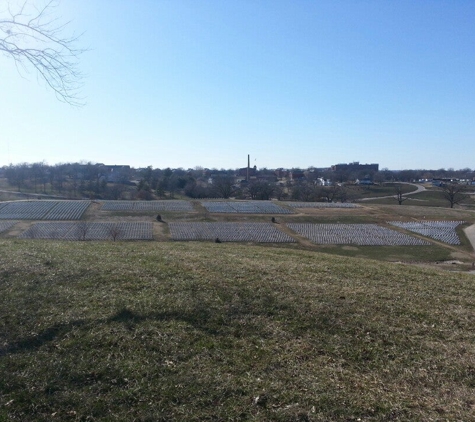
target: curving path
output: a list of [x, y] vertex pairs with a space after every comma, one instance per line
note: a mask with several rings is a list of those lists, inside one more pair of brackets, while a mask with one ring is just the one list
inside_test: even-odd
[[[416, 190], [411, 192], [405, 193], [402, 195], [405, 196], [412, 195], [421, 192], [425, 191], [426, 189], [424, 186], [417, 184], [406, 182], [397, 182], [400, 184], [404, 184], [414, 186], [416, 187]], [[397, 196], [395, 195], [387, 195], [389, 196], [376, 197], [362, 198], [358, 200], [360, 201], [368, 201], [378, 199], [394, 198]]]
[[475, 250], [475, 224], [472, 225], [464, 229], [464, 232], [471, 244], [473, 249]]

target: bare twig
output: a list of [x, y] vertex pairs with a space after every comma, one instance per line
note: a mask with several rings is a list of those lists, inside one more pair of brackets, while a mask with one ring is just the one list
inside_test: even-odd
[[9, 2], [5, 10], [0, 10], [0, 52], [13, 59], [18, 70], [28, 73], [32, 68], [36, 71], [39, 78], [44, 80], [49, 87], [53, 90], [59, 100], [75, 106], [80, 106], [85, 103], [79, 94], [82, 87], [83, 75], [78, 69], [78, 63], [79, 57], [85, 50], [76, 47], [79, 36], [65, 37], [61, 34], [69, 22], [60, 25], [57, 18], [51, 17], [52, 13], [57, 6], [57, 2], [53, 0], [48, 1], [44, 6], [38, 8], [33, 5], [30, 0], [26, 0], [15, 8]]

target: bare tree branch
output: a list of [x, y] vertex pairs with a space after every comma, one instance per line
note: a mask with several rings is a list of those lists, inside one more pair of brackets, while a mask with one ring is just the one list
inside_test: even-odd
[[0, 52], [13, 59], [20, 74], [34, 69], [40, 79], [44, 80], [49, 87], [54, 91], [59, 100], [74, 106], [84, 105], [84, 101], [80, 96], [80, 91], [83, 85], [83, 75], [78, 68], [79, 57], [85, 50], [77, 47], [78, 35], [68, 38], [61, 35], [69, 22], [60, 24], [57, 18], [51, 16], [58, 4], [55, 0], [51, 0], [39, 8], [35, 7], [30, 0], [26, 0], [15, 8], [9, 2], [6, 10], [0, 10]]
[[394, 189], [395, 193], [395, 198], [398, 202], [399, 205], [403, 205], [402, 204], [405, 200], [409, 199], [408, 197], [404, 196], [402, 185], [398, 185], [400, 184], [396, 185], [395, 185]]
[[453, 182], [444, 183], [441, 187], [444, 198], [449, 202], [451, 208], [453, 208], [455, 204], [458, 204], [467, 197], [465, 194], [467, 186], [463, 185]]

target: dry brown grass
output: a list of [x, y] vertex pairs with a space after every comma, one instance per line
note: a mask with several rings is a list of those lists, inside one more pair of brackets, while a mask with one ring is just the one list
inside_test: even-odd
[[311, 421], [472, 420], [474, 412], [475, 364], [475, 286], [473, 276], [443, 273], [414, 267], [326, 255], [309, 251], [230, 244], [198, 243], [89, 243], [0, 240], [0, 420], [52, 420], [165, 421], [200, 420]]

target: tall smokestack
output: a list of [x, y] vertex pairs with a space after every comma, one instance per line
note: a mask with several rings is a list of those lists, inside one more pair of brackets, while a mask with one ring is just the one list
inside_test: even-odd
[[247, 174], [247, 182], [249, 182], [249, 178], [250, 164], [250, 156], [248, 153], [248, 159]]

